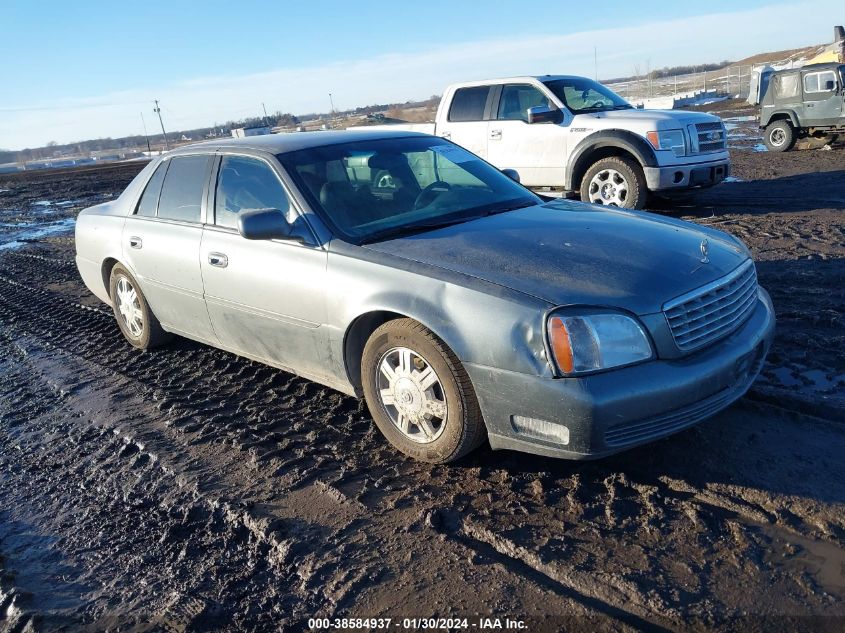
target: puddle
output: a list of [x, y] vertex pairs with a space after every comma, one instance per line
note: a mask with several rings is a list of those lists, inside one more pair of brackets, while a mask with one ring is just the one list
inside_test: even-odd
[[791, 369], [787, 367], [779, 367], [771, 371], [782, 385], [789, 387], [801, 387], [804, 383], [798, 378], [794, 376]]
[[766, 562], [775, 567], [785, 568], [794, 573], [802, 574], [806, 573], [812, 576], [821, 589], [832, 594], [845, 595], [845, 550], [838, 544], [804, 537], [771, 525], [760, 525], [760, 530], [771, 539], [770, 549], [765, 558]]
[[[44, 237], [70, 232], [72, 231], [75, 224], [75, 218], [65, 218], [60, 220], [48, 223], [35, 225], [25, 224], [12, 225], [4, 224], [4, 228], [8, 227], [14, 229], [0, 234], [0, 238], [4, 241], [0, 245], [0, 250], [8, 250], [21, 247], [28, 241], [37, 240]], [[13, 230], [18, 227], [21, 230]]]
[[758, 143], [752, 147], [753, 151], [758, 152], [768, 152], [768, 148], [762, 143]]

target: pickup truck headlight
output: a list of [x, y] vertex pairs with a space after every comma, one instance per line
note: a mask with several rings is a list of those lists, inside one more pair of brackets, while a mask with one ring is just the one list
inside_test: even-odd
[[599, 313], [595, 314], [575, 315], [552, 314], [549, 318], [547, 327], [550, 350], [557, 368], [562, 374], [567, 376], [598, 371], [631, 364], [650, 359], [654, 355], [649, 339], [640, 323], [633, 318], [622, 314], [610, 313]]
[[647, 138], [654, 148], [660, 150], [670, 150], [678, 157], [686, 156], [686, 144], [684, 132], [680, 129], [671, 129], [673, 130], [653, 131], [647, 133]]

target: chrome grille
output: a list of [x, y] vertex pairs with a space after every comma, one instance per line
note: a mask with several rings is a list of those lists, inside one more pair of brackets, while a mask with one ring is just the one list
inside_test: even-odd
[[736, 329], [750, 316], [757, 298], [757, 280], [755, 267], [752, 261], [748, 260], [733, 272], [718, 280], [666, 303], [663, 310], [676, 344], [680, 350], [689, 351], [697, 349], [728, 335]]
[[690, 131], [692, 138], [692, 148], [694, 153], [705, 153], [722, 151], [726, 149], [726, 131], [721, 121], [708, 122], [698, 123], [690, 126]]

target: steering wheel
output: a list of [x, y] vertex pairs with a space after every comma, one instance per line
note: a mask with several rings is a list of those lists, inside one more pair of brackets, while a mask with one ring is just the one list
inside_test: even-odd
[[430, 184], [423, 189], [416, 198], [414, 202], [413, 209], [415, 210], [426, 206], [432, 202], [440, 195], [451, 190], [451, 185], [444, 181], [438, 180]]
[[587, 106], [587, 109], [596, 109], [604, 107], [605, 103], [602, 101], [597, 101]]

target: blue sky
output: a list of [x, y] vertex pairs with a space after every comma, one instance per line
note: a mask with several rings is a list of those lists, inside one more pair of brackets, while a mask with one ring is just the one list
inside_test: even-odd
[[[152, 129], [152, 99], [160, 98], [167, 128], [183, 129], [259, 114], [262, 101], [269, 111], [327, 111], [329, 91], [339, 109], [379, 102], [429, 97], [452, 81], [522, 73], [593, 73], [593, 45], [598, 49], [599, 76], [629, 75], [635, 67], [699, 63], [830, 41], [839, 3], [829, 0], [782, 4], [755, 0], [694, 2], [608, 1], [601, 3], [474, 2], [430, 0], [426, 2], [248, 2], [146, 0], [142, 3], [7, 0], [0, 15], [0, 74], [3, 97], [0, 101], [0, 148], [18, 148], [104, 136], [118, 136], [141, 133], [141, 111]], [[802, 11], [822, 19], [801, 20]]]

